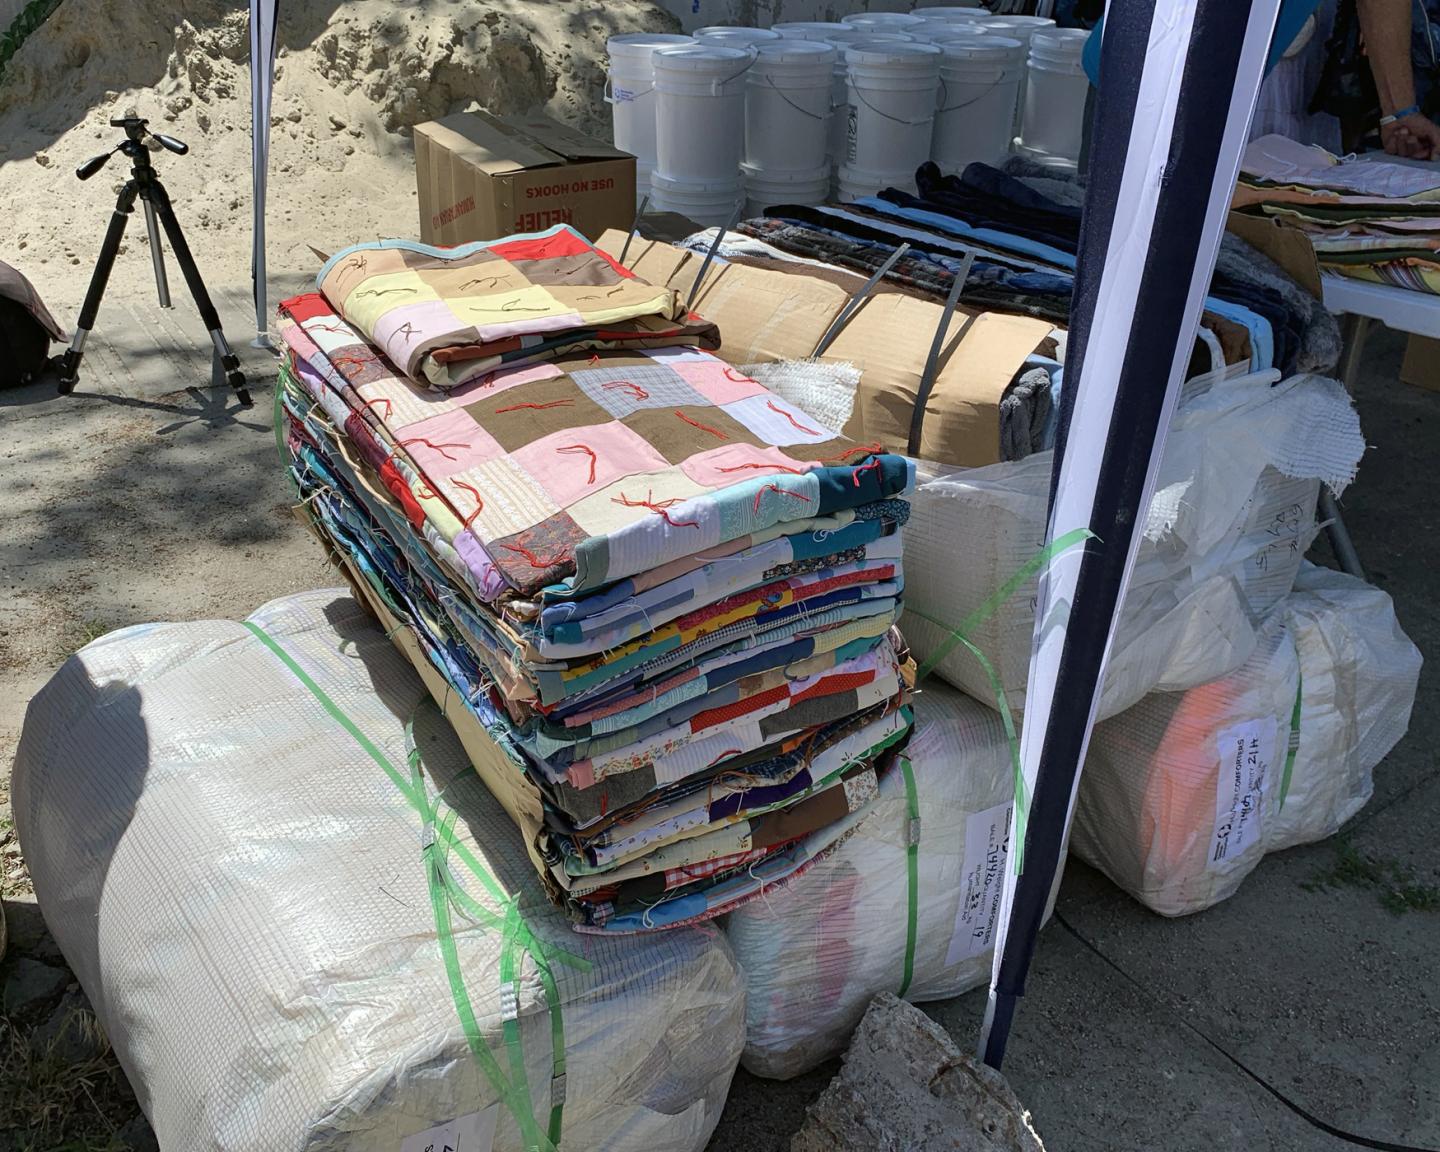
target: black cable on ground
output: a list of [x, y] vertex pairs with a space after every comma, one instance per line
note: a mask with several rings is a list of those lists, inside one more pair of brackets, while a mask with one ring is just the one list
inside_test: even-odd
[[[1315, 1129], [1342, 1141], [1379, 1152], [1440, 1152], [1440, 1149], [1392, 1142], [1346, 1131], [1327, 1122], [1291, 1099], [1205, 1033], [1182, 1017], [1174, 1015], [1180, 1024], [1203, 1041], [1290, 1111]], [[1103, 952], [1057, 910], [1053, 915], [1056, 922], [1111, 969], [1142, 994], [1163, 1005], [1163, 1001], [1151, 993], [1149, 989]]]

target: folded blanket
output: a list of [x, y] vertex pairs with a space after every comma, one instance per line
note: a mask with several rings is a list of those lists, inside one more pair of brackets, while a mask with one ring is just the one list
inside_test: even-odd
[[686, 314], [675, 290], [645, 283], [566, 224], [542, 232], [444, 249], [404, 240], [371, 241], [342, 250], [324, 264], [316, 284], [335, 311], [379, 348], [411, 378], [441, 388], [452, 388], [504, 362], [541, 359], [592, 339], [636, 342], [676, 335]]
[[444, 397], [417, 387], [374, 350], [316, 294], [284, 302], [282, 335], [297, 356], [350, 410], [331, 414], [357, 442], [367, 433], [376, 441], [376, 468], [417, 526], [433, 529], [469, 572], [467, 583], [482, 601], [517, 593], [528, 597], [559, 581], [576, 590], [594, 588], [777, 525], [854, 508], [904, 493], [914, 480], [911, 463], [817, 428], [804, 413], [701, 350], [676, 348], [631, 354], [605, 353], [497, 372]]

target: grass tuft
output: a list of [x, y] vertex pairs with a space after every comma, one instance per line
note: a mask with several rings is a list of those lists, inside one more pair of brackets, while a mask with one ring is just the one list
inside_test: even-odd
[[1300, 886], [1308, 891], [1317, 892], [1340, 887], [1349, 887], [1374, 891], [1381, 905], [1393, 914], [1440, 911], [1440, 886], [1422, 883], [1412, 869], [1393, 859], [1376, 856], [1360, 851], [1347, 836], [1337, 843], [1335, 860], [1331, 866], [1313, 875]]

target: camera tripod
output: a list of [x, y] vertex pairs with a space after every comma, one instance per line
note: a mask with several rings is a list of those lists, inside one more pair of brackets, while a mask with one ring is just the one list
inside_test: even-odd
[[127, 137], [109, 152], [90, 158], [78, 167], [75, 174], [83, 181], [98, 173], [117, 150], [132, 162], [132, 175], [120, 191], [85, 298], [72, 342], [59, 363], [59, 391], [69, 393], [76, 383], [86, 341], [93, 328], [107, 283], [137, 196], [143, 205], [160, 307], [172, 308], [157, 220], [163, 226], [191, 294], [213, 344], [218, 376], [222, 374], [242, 404], [249, 405], [251, 400], [239, 362], [224, 335], [218, 314], [205, 286], [164, 187], [150, 161], [145, 139], [149, 135], [170, 152], [185, 156], [189, 147], [175, 138], [147, 131], [147, 120], [133, 116], [109, 121], [112, 127], [123, 128]]

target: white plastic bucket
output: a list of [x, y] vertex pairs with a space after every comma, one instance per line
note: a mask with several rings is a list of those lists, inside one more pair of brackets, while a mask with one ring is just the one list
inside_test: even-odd
[[706, 227], [722, 227], [728, 224], [745, 192], [745, 185], [738, 175], [730, 181], [689, 181], [669, 179], [657, 172], [651, 176], [651, 208], [655, 210], [676, 212]]
[[830, 34], [850, 27], [837, 22], [798, 21], [772, 24], [771, 29], [785, 38], [826, 42]]
[[926, 42], [858, 44], [846, 49], [847, 81], [846, 146], [843, 155], [844, 166], [853, 172], [875, 173], [892, 183], [913, 182], [915, 169], [929, 159], [939, 83], [940, 47]]
[[779, 33], [769, 29], [734, 26], [712, 26], [699, 29], [692, 34], [697, 43], [712, 43], [735, 48], [745, 48], [761, 43], [777, 40], [781, 38]]
[[853, 44], [877, 41], [912, 43], [914, 38], [901, 32], [873, 31], [869, 29], [859, 29], [843, 24], [841, 30], [826, 34], [825, 41], [837, 48], [837, 58], [834, 68], [832, 95], [832, 114], [827, 152], [833, 165], [842, 162], [845, 156], [848, 118], [845, 110], [848, 104], [847, 67], [845, 60], [845, 50]]
[[1046, 17], [1016, 15], [1012, 16], [991, 16], [980, 22], [990, 32], [1018, 40], [1026, 47], [1027, 63], [1022, 72], [1021, 84], [1014, 122], [1013, 133], [1018, 134], [1021, 129], [1028, 70], [1028, 54], [1031, 37], [1038, 31], [1055, 28], [1055, 20]]
[[914, 194], [917, 190], [913, 168], [908, 175], [867, 171], [843, 165], [837, 171], [836, 189], [839, 201], [847, 203], [866, 197], [874, 196], [884, 189], [894, 187]]
[[1084, 123], [1084, 110], [1089, 83], [1080, 60], [1089, 33], [1081, 29], [1057, 29], [1037, 31], [1031, 38], [1022, 122], [1021, 139], [1026, 148], [1073, 162], [1079, 159]]
[[662, 175], [666, 181], [688, 184], [721, 184], [736, 182], [745, 142], [745, 75], [754, 60], [754, 52], [715, 44], [697, 43], [655, 51], [653, 58], [656, 98], [656, 164], [651, 187], [658, 187]]
[[922, 17], [908, 13], [882, 12], [858, 13], [842, 17], [842, 22], [853, 27], [887, 31], [902, 31], [922, 23]]
[[953, 38], [941, 43], [941, 103], [935, 122], [931, 157], [946, 174], [958, 173], [971, 162], [998, 163], [1009, 151], [1025, 50], [1018, 40], [987, 33]]
[[609, 62], [606, 99], [611, 106], [614, 146], [637, 157], [637, 198], [644, 193], [639, 187], [642, 170], [646, 175], [653, 168], [656, 152], [656, 130], [652, 56], [656, 49], [691, 43], [690, 37], [668, 34], [635, 33], [611, 37], [608, 42]]
[[769, 172], [811, 172], [826, 164], [832, 99], [833, 71], [839, 52], [830, 44], [779, 38], [773, 42], [754, 45], [755, 62], [746, 74], [745, 164]]
[[829, 194], [831, 186], [831, 171], [828, 163], [806, 172], [766, 172], [743, 164], [747, 202], [746, 217], [760, 215], [771, 205], [784, 204], [816, 205], [824, 203]]

